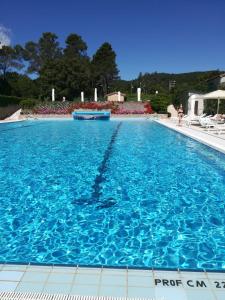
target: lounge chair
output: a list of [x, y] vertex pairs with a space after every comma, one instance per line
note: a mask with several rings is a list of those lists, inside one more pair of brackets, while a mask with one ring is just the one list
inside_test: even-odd
[[221, 114], [215, 114], [212, 118], [211, 116], [211, 120], [213, 120], [217, 122], [217, 124], [224, 124], [224, 119]]
[[202, 117], [204, 118], [199, 118], [199, 120], [201, 127], [208, 129], [210, 128], [214, 128], [216, 126], [216, 122], [210, 119], [210, 117]]
[[200, 125], [200, 123], [199, 119], [205, 116], [205, 113], [204, 115], [198, 116], [186, 116], [182, 119], [184, 120], [186, 125], [189, 127], [191, 125]]
[[225, 133], [225, 124], [223, 125], [218, 125], [218, 123], [215, 127], [217, 135], [218, 134], [219, 135]]

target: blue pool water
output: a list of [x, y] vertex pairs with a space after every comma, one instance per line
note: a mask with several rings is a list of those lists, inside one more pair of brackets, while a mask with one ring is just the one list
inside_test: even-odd
[[62, 120], [58, 121], [28, 121], [15, 124], [0, 124], [0, 131], [0, 261], [119, 266], [174, 268], [213, 269], [225, 269], [225, 156], [203, 145], [150, 121], [114, 121], [102, 122]]

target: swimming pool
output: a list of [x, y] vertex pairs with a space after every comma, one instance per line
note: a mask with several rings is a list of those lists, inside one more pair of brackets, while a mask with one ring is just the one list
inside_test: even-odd
[[148, 267], [162, 268], [221, 269], [225, 268], [225, 156], [214, 150], [151, 121], [137, 120], [115, 120], [104, 122], [62, 120], [58, 121], [28, 121], [15, 124], [0, 124], [0, 235], [1, 239], [0, 262], [24, 262], [113, 266]]

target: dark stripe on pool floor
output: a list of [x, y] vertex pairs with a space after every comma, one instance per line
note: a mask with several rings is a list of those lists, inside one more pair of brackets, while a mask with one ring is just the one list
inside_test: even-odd
[[122, 124], [122, 122], [120, 122], [117, 126], [115, 130], [112, 135], [111, 139], [107, 148], [105, 152], [103, 160], [101, 164], [98, 169], [99, 175], [96, 176], [94, 183], [92, 187], [93, 188], [93, 192], [91, 196], [92, 199], [98, 199], [100, 198], [101, 190], [100, 184], [105, 180], [104, 174], [106, 173], [107, 169], [107, 163], [111, 155], [116, 138], [118, 134], [120, 128]]
[[92, 188], [93, 191], [90, 197], [91, 198], [81, 199], [75, 199], [74, 202], [76, 204], [94, 204], [99, 202], [99, 204], [98, 208], [106, 208], [114, 205], [116, 202], [115, 200], [111, 198], [106, 201], [107, 202], [102, 202], [100, 201], [101, 191], [101, 183], [104, 182], [105, 178], [104, 174], [106, 173], [107, 169], [107, 164], [109, 160], [113, 150], [113, 146], [116, 140], [119, 131], [122, 124], [122, 122], [120, 122], [117, 126], [113, 133], [111, 137], [111, 139], [106, 150], [104, 154], [103, 160], [98, 169], [98, 174], [95, 179]]

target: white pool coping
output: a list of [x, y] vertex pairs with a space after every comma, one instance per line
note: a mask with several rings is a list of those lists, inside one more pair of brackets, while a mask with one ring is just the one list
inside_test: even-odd
[[[160, 300], [225, 300], [225, 273], [217, 272], [207, 272], [175, 271], [129, 269], [129, 268], [120, 269], [99, 267], [93, 268], [75, 266], [71, 267], [61, 266], [21, 265], [4, 264], [0, 266], [0, 299], [51, 299], [63, 299], [70, 300], [73, 295], [88, 296], [95, 298], [102, 297], [125, 298], [136, 298]], [[35, 293], [29, 298], [26, 293]], [[48, 298], [48, 295], [55, 295], [55, 297]]]
[[[25, 121], [69, 121], [74, 122], [74, 119], [70, 116], [71, 117], [65, 116], [58, 116], [60, 117], [54, 116], [36, 116], [38, 117], [33, 117], [16, 120], [2, 120], [1, 119], [0, 124], [13, 123], [15, 123]], [[156, 120], [156, 117], [151, 117], [147, 115], [140, 115], [142, 116], [134, 115], [129, 115], [131, 116], [123, 115], [113, 115], [109, 120], [103, 121], [99, 121], [101, 122], [120, 121], [139, 121]], [[89, 122], [87, 121], [94, 122], [91, 120], [81, 120], [84, 122]], [[81, 122], [79, 119], [78, 122]]]
[[[192, 127], [182, 126], [177, 126], [177, 124], [167, 119], [162, 119], [164, 120], [156, 120], [156, 122], [166, 127], [182, 134], [191, 138], [208, 146], [212, 148], [225, 154], [225, 134], [221, 135], [221, 136], [215, 135], [207, 131], [202, 128], [198, 128], [193, 126]], [[221, 138], [222, 135], [223, 138]]]
[[26, 121], [28, 119], [20, 119], [16, 120], [0, 120], [0, 124], [14, 123]]

